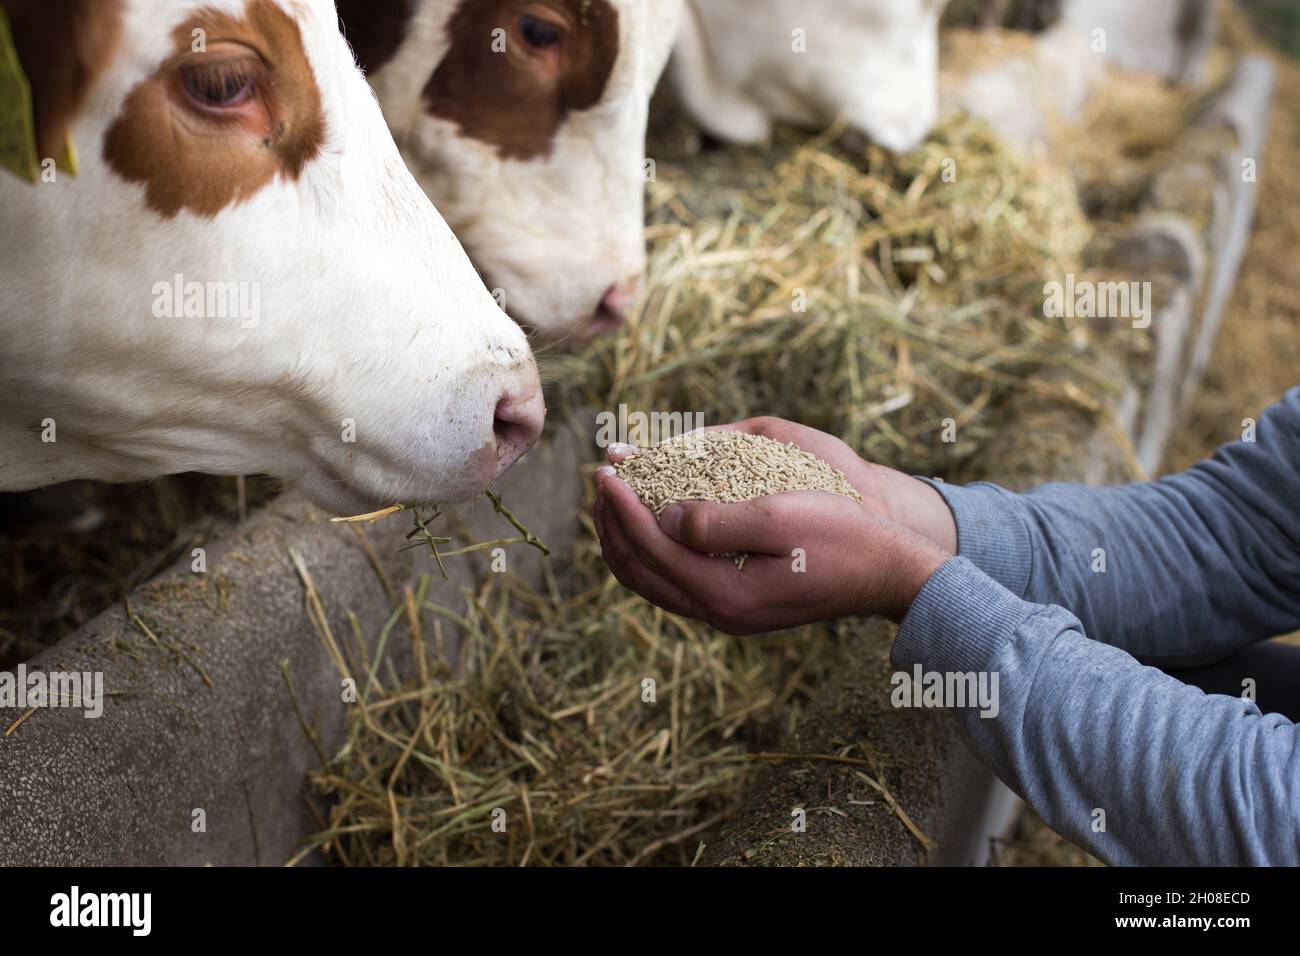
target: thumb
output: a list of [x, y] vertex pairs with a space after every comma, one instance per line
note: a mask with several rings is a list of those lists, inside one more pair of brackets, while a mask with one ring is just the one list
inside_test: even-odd
[[798, 544], [797, 537], [815, 518], [814, 512], [825, 504], [820, 499], [836, 497], [820, 492], [799, 492], [764, 497], [745, 502], [731, 503], [689, 501], [673, 505], [664, 511], [659, 520], [661, 530], [669, 537], [697, 551], [714, 554], [732, 552], [783, 555]]

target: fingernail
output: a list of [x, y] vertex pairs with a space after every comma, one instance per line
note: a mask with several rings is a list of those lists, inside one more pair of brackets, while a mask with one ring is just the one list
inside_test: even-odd
[[617, 473], [615, 468], [609, 465], [602, 465], [596, 470], [596, 474], [599, 479], [607, 478], [615, 476]]
[[607, 451], [610, 455], [622, 457], [630, 457], [640, 453], [640, 448], [634, 445], [620, 442], [612, 442], [607, 447]]
[[678, 538], [684, 513], [684, 509], [679, 505], [672, 505], [663, 512], [659, 519], [661, 528], [665, 534], [674, 539]]

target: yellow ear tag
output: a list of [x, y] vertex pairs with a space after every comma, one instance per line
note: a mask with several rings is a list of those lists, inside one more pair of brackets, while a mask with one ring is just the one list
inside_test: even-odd
[[[37, 152], [36, 136], [31, 88], [16, 51], [7, 15], [0, 7], [0, 165], [29, 182], [40, 182], [41, 160]], [[79, 173], [78, 157], [70, 135], [62, 156], [55, 158], [57, 167], [75, 176]]]

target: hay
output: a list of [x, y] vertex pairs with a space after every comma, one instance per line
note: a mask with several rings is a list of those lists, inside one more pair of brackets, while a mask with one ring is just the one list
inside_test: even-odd
[[[660, 159], [658, 182], [651, 186], [649, 292], [641, 320], [580, 356], [550, 361], [547, 375], [566, 385], [562, 397], [599, 408], [681, 411], [715, 424], [764, 413], [787, 417], [841, 436], [861, 453], [919, 473], [950, 473], [975, 459], [990, 434], [986, 410], [1016, 391], [1061, 397], [1060, 370], [1098, 390], [1104, 387], [1085, 358], [1091, 332], [1082, 323], [1065, 325], [1042, 318], [1043, 284], [1084, 268], [1084, 250], [1092, 235], [1067, 170], [1024, 158], [1001, 144], [982, 124], [960, 119], [947, 125], [915, 153], [896, 159], [874, 149], [856, 157], [822, 140], [784, 139], [755, 171], [741, 161], [688, 165]], [[956, 444], [939, 440], [945, 419], [951, 419], [962, 437]]]
[[1058, 133], [1052, 148], [1068, 159], [1070, 169], [1078, 184], [1083, 208], [1092, 219], [1112, 223], [1124, 222], [1145, 198], [1156, 176], [1170, 167], [1188, 145], [1189, 128], [1204, 103], [1204, 96], [1166, 83], [1151, 75], [1113, 72], [1096, 88], [1079, 122], [1066, 127]]
[[[1003, 426], [996, 409], [1020, 392], [1075, 405], [1109, 386], [1089, 366], [1089, 331], [1042, 319], [1043, 283], [1081, 265], [1091, 231], [1066, 170], [1020, 160], [975, 123], [954, 123], [912, 157], [895, 160], [875, 151], [853, 157], [828, 142], [788, 138], [767, 157], [740, 152], [674, 159], [671, 145], [659, 147], [659, 180], [651, 189], [649, 292], [644, 312], [629, 328], [575, 356], [548, 359], [544, 372], [561, 386], [548, 397], [553, 421], [584, 407], [703, 412], [711, 422], [731, 421], [758, 413], [783, 415], [839, 434], [868, 456], [919, 471], [981, 477], [980, 448]], [[555, 565], [543, 593], [496, 574], [454, 611], [420, 600], [393, 611], [387, 642], [405, 627], [421, 662], [417, 681], [382, 680], [375, 661], [361, 702], [350, 709], [348, 743], [311, 777], [322, 828], [303, 848], [342, 863], [574, 864], [691, 863], [777, 742], [795, 725], [810, 695], [836, 667], [846, 624], [816, 626], [761, 640], [739, 640], [666, 614], [616, 585], [601, 562], [590, 524], [586, 523], [573, 565]], [[444, 624], [464, 629], [467, 649], [455, 670], [438, 663]], [[958, 424], [960, 442], [941, 441], [945, 418]], [[656, 702], [641, 699], [646, 679], [654, 680]], [[956, 161], [957, 180], [943, 181], [948, 159]], [[791, 308], [802, 292], [807, 311]]]
[[[385, 678], [382, 658], [366, 659], [363, 641], [356, 648], [368, 677], [350, 714], [350, 733], [341, 751], [310, 779], [314, 792], [330, 801], [319, 833], [305, 843], [292, 862], [319, 848], [335, 863], [370, 865], [467, 865], [690, 864], [700, 839], [734, 807], [756, 766], [749, 752], [770, 747], [798, 718], [810, 691], [834, 660], [834, 636], [825, 629], [808, 629], [781, 643], [736, 640], [664, 614], [602, 579], [595, 553], [587, 548], [578, 579], [602, 582], [559, 601], [533, 593], [509, 577], [492, 575], [479, 593], [467, 593], [464, 615], [422, 600], [416, 616], [399, 615], [410, 632], [426, 636], [416, 649], [420, 681], [405, 684]], [[446, 621], [463, 629], [466, 641], [460, 667], [454, 674], [438, 654]]]

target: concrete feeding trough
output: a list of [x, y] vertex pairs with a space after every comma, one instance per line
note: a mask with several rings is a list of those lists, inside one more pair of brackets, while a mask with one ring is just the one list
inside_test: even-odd
[[[377, 524], [364, 535], [334, 521], [296, 495], [288, 493], [207, 548], [205, 573], [196, 574], [188, 557], [129, 596], [132, 618], [117, 606], [25, 664], [30, 669], [102, 673], [108, 698], [101, 718], [87, 719], [80, 710], [52, 708], [38, 710], [0, 743], [0, 776], [6, 809], [0, 817], [0, 865], [279, 865], [288, 859], [299, 839], [316, 828], [303, 797], [305, 773], [317, 758], [298, 715], [315, 728], [320, 745], [331, 753], [342, 741], [344, 718], [340, 677], [314, 626], [309, 584], [324, 594], [321, 619], [336, 633], [347, 633], [352, 616], [373, 645], [393, 607], [384, 579], [397, 594], [430, 569], [428, 552], [403, 551], [405, 523]], [[541, 519], [532, 529], [562, 551], [573, 535], [582, 482], [574, 442], [561, 437], [534, 451], [536, 472], [515, 471], [501, 482], [502, 494]], [[462, 508], [460, 515], [477, 540], [492, 540], [511, 530], [485, 500]], [[477, 576], [468, 562], [448, 560], [449, 581], [440, 585], [440, 594], [450, 600]], [[522, 575], [538, 579], [540, 562], [527, 548], [511, 553]], [[9, 727], [23, 713], [0, 709], [0, 724]], [[411, 659], [399, 649], [393, 659], [405, 670]]]

